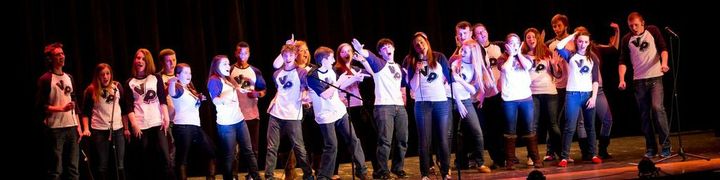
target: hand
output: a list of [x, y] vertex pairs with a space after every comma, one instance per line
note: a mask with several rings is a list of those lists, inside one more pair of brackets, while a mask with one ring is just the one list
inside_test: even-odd
[[169, 118], [165, 117], [163, 117], [162, 124], [161, 123], [161, 128], [160, 130], [167, 135], [169, 128], [170, 123], [169, 122]]
[[131, 135], [129, 128], [123, 128], [124, 130], [123, 129], [123, 134], [126, 140], [129, 142], [131, 138], [130, 139]]
[[594, 96], [590, 98], [589, 99], [586, 103], [587, 108], [585, 109], [590, 109], [595, 108], [596, 102], [596, 96]]
[[462, 77], [459, 75], [461, 74], [456, 71], [453, 71], [452, 74], [453, 77], [456, 81], [461, 80], [462, 80]]
[[667, 65], [662, 65], [661, 67], [661, 71], [664, 73], [668, 72], [670, 69]]
[[143, 134], [142, 131], [138, 125], [134, 125], [132, 126], [133, 128], [133, 134], [134, 134], [136, 138], [141, 138], [142, 134]]
[[75, 105], [76, 104], [72, 101], [68, 102], [65, 106], [62, 107], [62, 112], [66, 112], [74, 109]]
[[364, 50], [364, 44], [361, 44], [357, 39], [353, 38], [353, 41], [351, 43], [353, 47], [356, 51], [359, 51], [360, 55], [364, 57], [368, 57], [369, 55], [369, 53], [368, 52]]
[[422, 62], [421, 61], [417, 61], [416, 63], [416, 67], [415, 70], [418, 71], [419, 71], [424, 68], [424, 66]]
[[457, 100], [457, 108], [459, 113], [461, 117], [461, 118], [465, 118], [467, 116], [468, 112], [468, 111], [464, 105], [463, 105], [461, 101]]
[[287, 45], [294, 45], [296, 41], [295, 42], [294, 35], [295, 34], [291, 34], [291, 38], [288, 40], [286, 42]]
[[518, 54], [516, 52], [515, 49], [515, 48], [508, 44], [505, 45], [506, 50], [510, 57], [512, 57]]
[[620, 81], [618, 87], [620, 90], [625, 90], [626, 88], [626, 82], [624, 81]]
[[551, 55], [551, 57], [549, 61], [551, 65], [555, 65], [559, 62], [561, 57], [560, 56], [558, 52], [557, 51], [553, 51]]
[[91, 132], [88, 130], [83, 130], [81, 134], [81, 136], [87, 136], [87, 137], [91, 136]]
[[614, 22], [611, 22], [610, 24], [610, 28], [611, 26], [615, 31], [619, 31], [619, 25]]

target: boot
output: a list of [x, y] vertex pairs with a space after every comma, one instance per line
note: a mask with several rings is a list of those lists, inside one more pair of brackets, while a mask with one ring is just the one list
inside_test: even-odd
[[216, 163], [215, 159], [210, 159], [208, 163], [208, 173], [206, 177], [206, 180], [215, 180], [216, 170]]
[[108, 173], [103, 171], [98, 171], [98, 173], [96, 177], [95, 175], [95, 180], [107, 180], [108, 178]]
[[515, 161], [517, 161], [517, 157], [515, 155], [515, 146], [517, 138], [517, 136], [513, 134], [506, 134], [504, 135], [505, 143], [506, 163], [506, 169], [508, 170], [512, 170], [516, 169], [514, 167]]
[[177, 168], [177, 179], [182, 180], [187, 180], [186, 167], [187, 169], [186, 165], [178, 165]]
[[537, 146], [538, 143], [536, 134], [532, 134], [524, 136], [523, 137], [527, 143], [527, 146], [528, 154], [534, 163], [533, 164], [535, 168], [542, 168], [543, 166], [543, 161], [539, 154]]
[[610, 141], [610, 137], [606, 136], [600, 136], [599, 139], [599, 156], [603, 159], [609, 159], [613, 157], [608, 153], [607, 149], [609, 145]]

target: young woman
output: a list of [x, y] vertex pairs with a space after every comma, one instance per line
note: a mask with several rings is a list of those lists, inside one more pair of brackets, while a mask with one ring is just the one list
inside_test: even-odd
[[[532, 93], [530, 87], [531, 81], [529, 71], [531, 70], [532, 62], [524, 56], [520, 54], [520, 37], [516, 34], [512, 33], [506, 36], [506, 53], [497, 61], [501, 72], [500, 77], [502, 91], [501, 96], [503, 100], [503, 107], [506, 118], [506, 128], [504, 136], [505, 141], [506, 163], [506, 168], [510, 170], [515, 168], [513, 166], [517, 158], [515, 155], [515, 144], [517, 137], [518, 131], [517, 127], [523, 127], [519, 130], [525, 135], [521, 136], [527, 141], [528, 150], [528, 154], [534, 162], [542, 162], [537, 151], [537, 137], [535, 133], [532, 121], [533, 108]], [[534, 163], [535, 167], [542, 167], [542, 163]], [[519, 122], [524, 125], [518, 126]]]
[[[439, 150], [440, 172], [443, 179], [447, 178], [449, 167], [449, 156], [450, 152], [448, 138], [448, 126], [450, 125], [448, 117], [450, 104], [446, 96], [445, 83], [451, 84], [455, 82], [450, 73], [450, 69], [446, 58], [442, 53], [433, 51], [431, 47], [426, 34], [421, 32], [415, 33], [411, 42], [413, 46], [405, 58], [403, 66], [408, 70], [408, 79], [410, 79], [411, 95], [415, 100], [415, 116], [418, 133], [418, 151], [420, 155], [420, 169], [423, 179], [429, 179], [430, 161], [430, 147], [433, 136], [437, 136]], [[456, 100], [457, 105], [463, 105], [460, 101]], [[464, 109], [464, 106], [457, 107]]]
[[[557, 63], [556, 58], [551, 57], [551, 53], [545, 45], [543, 41], [544, 37], [544, 33], [540, 33], [536, 28], [529, 28], [524, 33], [525, 39], [521, 53], [533, 62], [530, 71], [530, 75], [531, 81], [530, 88], [532, 92], [534, 106], [533, 123], [536, 132], [538, 129], [538, 125], [542, 125], [547, 128], [547, 143], [546, 157], [556, 157], [560, 152], [560, 148], [561, 134], [557, 120], [558, 106], [558, 98], [557, 91], [552, 73], [556, 71], [556, 67]], [[540, 132], [545, 134], [545, 131]]]
[[[109, 179], [115, 176], [110, 176], [109, 171], [114, 171], [117, 167], [118, 177], [124, 180], [124, 162], [126, 137], [129, 138], [130, 134], [128, 123], [126, 106], [121, 106], [120, 99], [123, 99], [124, 90], [120, 84], [113, 80], [113, 72], [111, 66], [105, 63], [101, 63], [96, 66], [91, 84], [85, 90], [83, 104], [83, 115], [82, 120], [84, 125], [90, 124], [90, 128], [84, 126], [83, 134], [91, 136], [97, 155], [97, 170], [98, 174], [94, 177], [101, 179]], [[117, 158], [115, 164], [110, 164], [110, 157]], [[111, 146], [110, 142], [114, 143]]]
[[[557, 165], [563, 167], [567, 166], [571, 141], [576, 129], [578, 119], [581, 113], [584, 119], [584, 126], [588, 136], [589, 148], [588, 152], [594, 163], [601, 163], [602, 159], [596, 155], [596, 144], [594, 122], [596, 101], [598, 86], [598, 58], [591, 50], [590, 35], [586, 30], [572, 34], [557, 43], [557, 49], [559, 53], [568, 64], [568, 78], [565, 108], [565, 113], [566, 119], [562, 141], [563, 147], [561, 155], [562, 160]], [[564, 47], [572, 41], [577, 50], [573, 53]]]
[[207, 84], [210, 97], [216, 108], [216, 119], [219, 137], [220, 142], [223, 154], [223, 163], [221, 168], [223, 169], [223, 179], [233, 179], [232, 163], [235, 156], [235, 147], [239, 144], [240, 151], [248, 164], [249, 173], [245, 178], [259, 179], [257, 161], [252, 149], [249, 132], [240, 109], [237, 94], [250, 92], [229, 80], [230, 70], [230, 64], [226, 55], [216, 55], [212, 60]]
[[210, 142], [210, 139], [202, 129], [199, 114], [199, 108], [202, 101], [206, 100], [205, 96], [196, 90], [192, 82], [192, 78], [191, 69], [189, 65], [185, 63], [181, 63], [176, 66], [175, 70], [176, 76], [168, 79], [168, 89], [169, 95], [174, 103], [174, 108], [176, 113], [173, 119], [174, 126], [172, 129], [175, 139], [176, 152], [175, 165], [179, 179], [188, 179], [186, 174], [188, 154], [192, 145], [197, 146], [208, 159], [208, 170], [207, 179], [214, 179], [215, 175], [215, 150], [213, 146]]

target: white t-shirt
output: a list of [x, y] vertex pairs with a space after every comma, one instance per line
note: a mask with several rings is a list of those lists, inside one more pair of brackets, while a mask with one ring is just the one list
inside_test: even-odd
[[215, 103], [216, 109], [216, 122], [220, 125], [230, 125], [238, 123], [244, 119], [243, 114], [241, 113], [236, 91], [234, 90], [233, 86], [229, 81], [224, 78], [214, 76], [209, 79], [208, 86], [208, 90], [210, 95], [210, 99], [213, 99], [217, 97], [221, 98], [223, 103]]
[[330, 88], [335, 88], [323, 83], [312, 77], [318, 78], [332, 84], [337, 81], [335, 71], [328, 69], [324, 72], [318, 69], [315, 73], [309, 75], [308, 80], [308, 86], [312, 89], [314, 93], [311, 93], [310, 96], [312, 100], [314, 113], [315, 117], [315, 121], [319, 124], [325, 124], [332, 123], [338, 120], [344, 116], [347, 112], [346, 107], [339, 98], [338, 91], [335, 91], [329, 99], [322, 98], [320, 94], [326, 90]]
[[302, 92], [307, 89], [306, 78], [306, 69], [296, 68], [289, 71], [282, 69], [278, 69], [273, 75], [273, 80], [277, 88], [277, 92], [274, 98], [271, 102], [268, 108], [268, 113], [276, 118], [284, 120], [302, 120], [303, 117], [301, 100]]
[[530, 71], [531, 83], [530, 87], [533, 94], [557, 94], [557, 90], [555, 85], [553, 76], [551, 74], [550, 70], [551, 66], [549, 62], [545, 59], [538, 59], [534, 56], [530, 56], [529, 58], [533, 59], [533, 65]]
[[150, 75], [142, 79], [134, 78], [130, 78], [127, 82], [126, 89], [133, 95], [127, 96], [133, 103], [133, 111], [135, 115], [135, 119], [141, 130], [144, 130], [152, 127], [159, 126], [162, 124], [161, 104], [166, 104], [167, 99], [163, 88], [162, 79], [157, 75]]
[[[48, 99], [45, 103], [49, 106], [52, 105], [56, 106], [60, 105], [64, 105], [72, 101], [72, 96], [74, 92], [74, 88], [72, 78], [69, 74], [65, 73], [59, 75], [48, 72], [39, 78], [42, 91], [48, 93], [40, 95]], [[77, 116], [76, 111], [72, 110], [71, 111], [46, 113], [45, 120], [49, 128], [61, 128], [77, 126], [78, 125]]]
[[531, 67], [523, 67], [518, 60], [513, 58], [504, 63], [500, 69], [501, 73], [500, 77], [500, 81], [502, 86], [501, 96], [504, 101], [511, 101], [522, 100], [530, 97], [532, 94], [530, 87], [531, 80], [529, 72]]
[[392, 61], [387, 61], [378, 57], [374, 53], [369, 53], [370, 56], [366, 59], [374, 73], [373, 78], [375, 85], [374, 91], [375, 93], [375, 100], [374, 105], [404, 105], [401, 88], [407, 85], [405, 78], [406, 74], [406, 70], [404, 69], [398, 64]]
[[[461, 60], [456, 60], [458, 61], [453, 61], [451, 67], [456, 67], [458, 63], [462, 63], [462, 67], [460, 75], [462, 79], [454, 79], [457, 81], [464, 81], [472, 85], [470, 81], [473, 81], [475, 77], [475, 74], [472, 68], [472, 64], [468, 64], [460, 61], [463, 61]], [[453, 83], [453, 87], [456, 92], [455, 96], [460, 100], [465, 100], [470, 99], [473, 94], [471, 94], [466, 90], [464, 86], [458, 83]], [[449, 85], [446, 85], [446, 96], [448, 97], [452, 97], [451, 90]]]
[[[249, 90], [255, 90], [260, 91], [266, 89], [266, 85], [261, 73], [260, 70], [253, 66], [249, 66], [243, 69], [234, 65], [231, 70], [230, 74], [230, 78], [238, 84], [244, 89]], [[247, 93], [238, 93], [239, 106], [246, 120], [254, 120], [259, 119], [258, 101], [258, 97], [249, 98]]]
[[201, 126], [200, 122], [199, 113], [199, 109], [201, 102], [198, 97], [197, 97], [191, 93], [187, 86], [182, 86], [182, 91], [176, 92], [176, 96], [171, 97], [174, 105], [174, 109], [176, 113], [173, 120], [174, 124], [179, 125], [190, 125]]

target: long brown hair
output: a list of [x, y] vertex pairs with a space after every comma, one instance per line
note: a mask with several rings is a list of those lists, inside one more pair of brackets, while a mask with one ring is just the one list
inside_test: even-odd
[[[156, 71], [154, 70], [156, 70], [154, 61], [152, 55], [149, 50], [144, 48], [141, 48], [137, 50], [133, 57], [133, 61], [134, 63], [134, 59], [137, 55], [137, 53], [143, 53], [144, 55], [145, 67], [145, 71], [144, 69], [145, 76], [150, 75]], [[136, 69], [133, 64], [133, 66], [131, 69], [131, 73], [132, 77], [137, 77], [138, 73]]]
[[[534, 56], [538, 59], [545, 59], [550, 58], [550, 53], [547, 46], [544, 43], [544, 33], [545, 32], [541, 33], [535, 28], [528, 28], [523, 34], [526, 38], [528, 33], [532, 33], [535, 35], [536, 39], [536, 45], [534, 49]], [[526, 42], [527, 38], [522, 42], [524, 42], [521, 48], [521, 53], [524, 54], [528, 54], [531, 50], [528, 43]]]
[[[103, 93], [103, 89], [106, 92], [110, 92], [115, 88], [113, 87], [117, 82], [113, 81], [113, 71], [110, 65], [105, 63], [101, 63], [99, 64], [98, 64], [93, 72], [93, 77], [91, 83], [86, 89], [87, 92], [91, 92], [92, 96], [93, 102], [98, 103]], [[102, 83], [101, 76], [101, 72], [107, 68], [110, 72], [111, 77], [110, 78], [110, 82], [108, 86], [104, 87]]]
[[[201, 98], [201, 94], [197, 91], [192, 82], [193, 81], [190, 81], [187, 86], [188, 89], [192, 95], [199, 99]], [[179, 63], [178, 65], [177, 63], [175, 70], [176, 76], [179, 74], [186, 68], [190, 69], [190, 66], [186, 63]], [[181, 83], [176, 83], [176, 89], [179, 87], [177, 86]], [[180, 88], [182, 88], [181, 86]]]
[[414, 47], [411, 47], [408, 54], [405, 58], [404, 62], [405, 64], [404, 66], [409, 69], [414, 69], [415, 65], [418, 61], [420, 57], [420, 52], [415, 51], [414, 45], [417, 43], [416, 40], [419, 37], [421, 37], [421, 40], [424, 41], [427, 47], [427, 51], [425, 55], [427, 59], [428, 63], [428, 65], [431, 69], [435, 68], [437, 63], [433, 56], [433, 52], [426, 34], [422, 32], [416, 32], [413, 36], [413, 37], [410, 44]]
[[347, 64], [352, 61], [353, 52], [351, 51], [349, 57], [345, 58], [341, 57], [341, 52], [344, 46], [345, 47], [350, 47], [351, 49], [352, 51], [352, 48], [349, 44], [345, 43], [343, 43], [337, 48], [336, 55], [336, 61], [335, 66], [334, 64], [335, 69], [339, 70], [339, 74], [344, 73], [342, 72], [347, 72], [348, 75], [352, 75], [353, 74], [350, 68]]
[[[208, 82], [210, 82], [210, 79], [214, 76], [219, 78], [223, 78], [229, 81], [229, 77], [225, 77], [220, 73], [218, 69], [221, 61], [223, 60], [221, 59], [225, 59], [229, 58], [225, 55], [217, 55], [213, 57], [210, 68], [208, 78]], [[230, 81], [233, 82], [235, 81]]]

